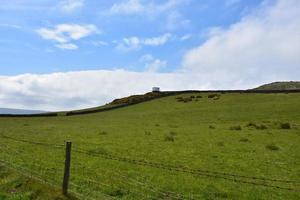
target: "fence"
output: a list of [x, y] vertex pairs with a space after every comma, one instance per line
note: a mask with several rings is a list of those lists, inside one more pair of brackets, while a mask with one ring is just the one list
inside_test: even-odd
[[[147, 181], [145, 177], [136, 177], [127, 175], [113, 168], [99, 166], [93, 164], [93, 159], [104, 159], [103, 164], [114, 162], [127, 164], [133, 167], [140, 167], [158, 170], [164, 173], [187, 175], [197, 179], [207, 178], [215, 181], [218, 180], [235, 183], [239, 185], [244, 184], [260, 187], [299, 193], [300, 191], [300, 180], [286, 180], [262, 177], [241, 175], [237, 174], [203, 169], [195, 169], [183, 166], [164, 163], [153, 162], [139, 159], [134, 159], [123, 156], [115, 155], [104, 152], [95, 152], [80, 148], [70, 142], [61, 145], [15, 138], [3, 135], [0, 138], [8, 141], [12, 141], [11, 145], [0, 143], [0, 163], [25, 175], [54, 187], [61, 187], [63, 194], [72, 194], [81, 199], [117, 199], [125, 195], [130, 195], [135, 198], [140, 199], [199, 199], [200, 194], [192, 193], [180, 193], [166, 189], [162, 189]], [[26, 148], [16, 148], [19, 144], [26, 145], [27, 149], [37, 151], [37, 159], [23, 149]], [[38, 148], [42, 148], [40, 152], [44, 153], [41, 158], [45, 156], [53, 162], [45, 161], [38, 158]], [[121, 191], [120, 188], [128, 187], [128, 191]], [[75, 157], [81, 156], [79, 160]]]

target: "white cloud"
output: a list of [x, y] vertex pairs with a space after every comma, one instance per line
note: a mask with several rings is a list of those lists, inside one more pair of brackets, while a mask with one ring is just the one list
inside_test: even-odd
[[86, 0], [64, 0], [60, 2], [58, 6], [60, 7], [62, 11], [67, 12], [72, 12], [81, 8], [84, 6], [84, 1]]
[[159, 72], [161, 68], [165, 68], [167, 65], [167, 61], [162, 60], [158, 59], [156, 59], [150, 54], [146, 54], [142, 56], [139, 60], [140, 62], [145, 63], [145, 71], [148, 72]]
[[57, 48], [69, 50], [74, 50], [78, 49], [78, 46], [74, 44], [70, 43], [61, 43], [63, 44], [59, 44], [55, 45]]
[[124, 38], [122, 42], [118, 43], [117, 48], [118, 49], [124, 51], [134, 50], [140, 48], [141, 42], [141, 40], [137, 37], [131, 37], [127, 38]]
[[140, 14], [147, 15], [152, 17], [156, 15], [160, 14], [173, 9], [177, 6], [181, 5], [181, 4], [189, 2], [191, 0], [168, 0], [163, 3], [158, 4], [153, 2], [147, 3], [143, 3], [139, 0], [124, 0], [117, 3], [114, 3], [110, 9], [109, 14], [129, 15], [136, 14]]
[[217, 86], [233, 84], [248, 85], [265, 81], [278, 80], [299, 79], [300, 75], [300, 58], [299, 54], [300, 50], [300, 1], [296, 0], [278, 0], [275, 4], [263, 3], [260, 9], [246, 16], [239, 22], [231, 26], [227, 29], [220, 29], [217, 31], [213, 31], [205, 43], [187, 52], [183, 60], [184, 70], [190, 71], [209, 77], [208, 81], [215, 82]]
[[117, 49], [126, 51], [130, 50], [134, 50], [138, 49], [142, 46], [144, 45], [147, 46], [159, 46], [163, 45], [170, 40], [172, 36], [170, 33], [168, 33], [161, 35], [162, 36], [147, 38], [139, 38], [135, 36], [133, 37], [125, 38], [117, 45]]
[[98, 106], [117, 98], [123, 97], [128, 95], [149, 92], [153, 86], [157, 85], [166, 90], [177, 90], [202, 88], [200, 85], [195, 85], [194, 81], [189, 81], [190, 77], [183, 74], [171, 73], [132, 72], [121, 70], [107, 71], [103, 69], [98, 71], [86, 71], [59, 73], [49, 74], [43, 75], [27, 74], [16, 76], [5, 77], [5, 76], [0, 77], [0, 105], [7, 107], [18, 108], [49, 110], [60, 110], [85, 108], [91, 106]]
[[167, 33], [158, 37], [148, 38], [144, 39], [142, 43], [145, 45], [154, 46], [158, 46], [163, 45], [173, 36], [169, 33]]
[[241, 2], [241, 0], [226, 0], [225, 2], [225, 6], [228, 7], [235, 5]]
[[185, 41], [190, 39], [192, 36], [191, 34], [187, 34], [185, 35], [184, 35], [181, 37], [180, 38], [181, 41]]
[[146, 64], [145, 68], [147, 72], [158, 72], [161, 68], [165, 68], [167, 65], [167, 61], [163, 61], [159, 59], [156, 59], [151, 62]]
[[100, 41], [92, 41], [92, 44], [95, 46], [108, 46], [109, 44], [109, 43], [104, 41], [98, 40]]
[[153, 60], [155, 58], [150, 54], [146, 54], [142, 56], [141, 57], [139, 60], [141, 62], [148, 62]]
[[11, 28], [17, 29], [21, 29], [22, 27], [18, 25], [10, 24], [0, 24], [0, 27]]
[[141, 4], [139, 0], [127, 0], [129, 1], [125, 1], [118, 3], [113, 4], [112, 8], [111, 6], [110, 13], [113, 14], [130, 14], [139, 13], [143, 11], [144, 10], [144, 6]]
[[41, 28], [37, 30], [37, 32], [43, 39], [57, 41], [59, 44], [55, 46], [67, 46], [65, 43], [72, 41], [81, 39], [95, 33], [99, 32], [95, 25], [90, 24], [88, 25], [68, 24], [60, 24], [52, 28]]
[[165, 29], [170, 30], [182, 29], [187, 27], [190, 26], [190, 20], [186, 19], [177, 11], [171, 11], [167, 16], [167, 20], [165, 24], [164, 25]]

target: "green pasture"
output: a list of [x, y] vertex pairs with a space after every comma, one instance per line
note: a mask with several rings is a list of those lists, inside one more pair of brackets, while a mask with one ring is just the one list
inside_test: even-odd
[[[72, 148], [70, 193], [80, 199], [189, 199], [254, 199], [288, 199], [295, 200], [300, 199], [300, 94], [223, 94], [219, 97], [208, 98], [208, 94], [192, 93], [166, 97], [127, 107], [105, 112], [74, 116], [19, 118], [0, 118], [0, 160], [3, 164], [0, 168], [0, 198], [9, 199], [10, 190], [1, 173], [9, 167], [14, 168], [13, 175], [19, 174], [21, 180], [26, 176], [38, 177], [46, 182], [40, 182], [43, 191], [60, 188], [63, 176], [64, 158], [64, 140], [73, 141]], [[54, 199], [50, 195], [42, 197], [38, 194], [11, 199]], [[21, 196], [27, 191], [15, 189]], [[186, 102], [180, 101], [179, 96], [190, 100]], [[196, 170], [200, 173], [190, 173]]]

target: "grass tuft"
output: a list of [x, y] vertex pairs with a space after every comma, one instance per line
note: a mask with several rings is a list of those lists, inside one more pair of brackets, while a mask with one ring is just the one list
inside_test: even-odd
[[170, 142], [174, 142], [175, 140], [174, 136], [168, 135], [166, 136], [165, 136], [164, 140]]
[[218, 142], [217, 145], [222, 147], [225, 146], [224, 142]]
[[100, 130], [99, 135], [107, 135], [107, 132], [105, 131], [101, 131]]
[[238, 131], [242, 130], [242, 127], [239, 125], [235, 125], [237, 126], [232, 126], [228, 129], [230, 130], [234, 130]]
[[211, 125], [210, 124], [209, 129], [215, 129], [215, 126]]
[[247, 138], [242, 138], [238, 141], [243, 142], [249, 142], [249, 139]]
[[209, 185], [204, 189], [203, 188], [202, 193], [203, 199], [207, 200], [224, 199], [228, 199], [228, 195], [227, 193], [222, 191], [213, 185]]
[[252, 122], [249, 122], [246, 126], [246, 127], [250, 127], [254, 128], [258, 130], [264, 130], [268, 128], [266, 125], [262, 124], [258, 125]]
[[170, 134], [172, 136], [176, 136], [178, 134], [174, 131], [170, 131], [169, 135]]
[[145, 131], [145, 135], [149, 136], [150, 134], [151, 136], [151, 132], [149, 131]]
[[280, 148], [274, 144], [270, 144], [266, 145], [266, 148], [270, 150], [275, 151], [279, 150]]

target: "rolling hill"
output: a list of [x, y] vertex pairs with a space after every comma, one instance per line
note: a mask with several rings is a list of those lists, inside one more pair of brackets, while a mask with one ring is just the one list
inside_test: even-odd
[[[61, 184], [64, 165], [64, 141], [72, 140], [72, 152], [70, 192], [79, 199], [221, 199], [299, 199], [300, 141], [300, 93], [270, 93], [266, 94], [254, 93], [188, 93], [166, 96], [141, 103], [108, 111], [71, 116], [33, 117], [2, 117], [0, 123], [0, 160], [7, 166], [25, 171], [59, 188]], [[32, 195], [34, 199], [52, 199], [49, 197], [41, 197], [37, 190], [18, 190], [17, 185], [10, 184], [10, 189], [5, 182], [0, 182], [0, 193], [7, 195], [11, 190], [20, 195]], [[127, 99], [117, 100], [122, 104]], [[23, 178], [16, 180], [23, 183]], [[52, 191], [45, 186], [46, 190]]]
[[263, 85], [256, 88], [254, 89], [257, 90], [289, 90], [300, 89], [300, 81], [290, 81], [288, 82], [275, 82]]

